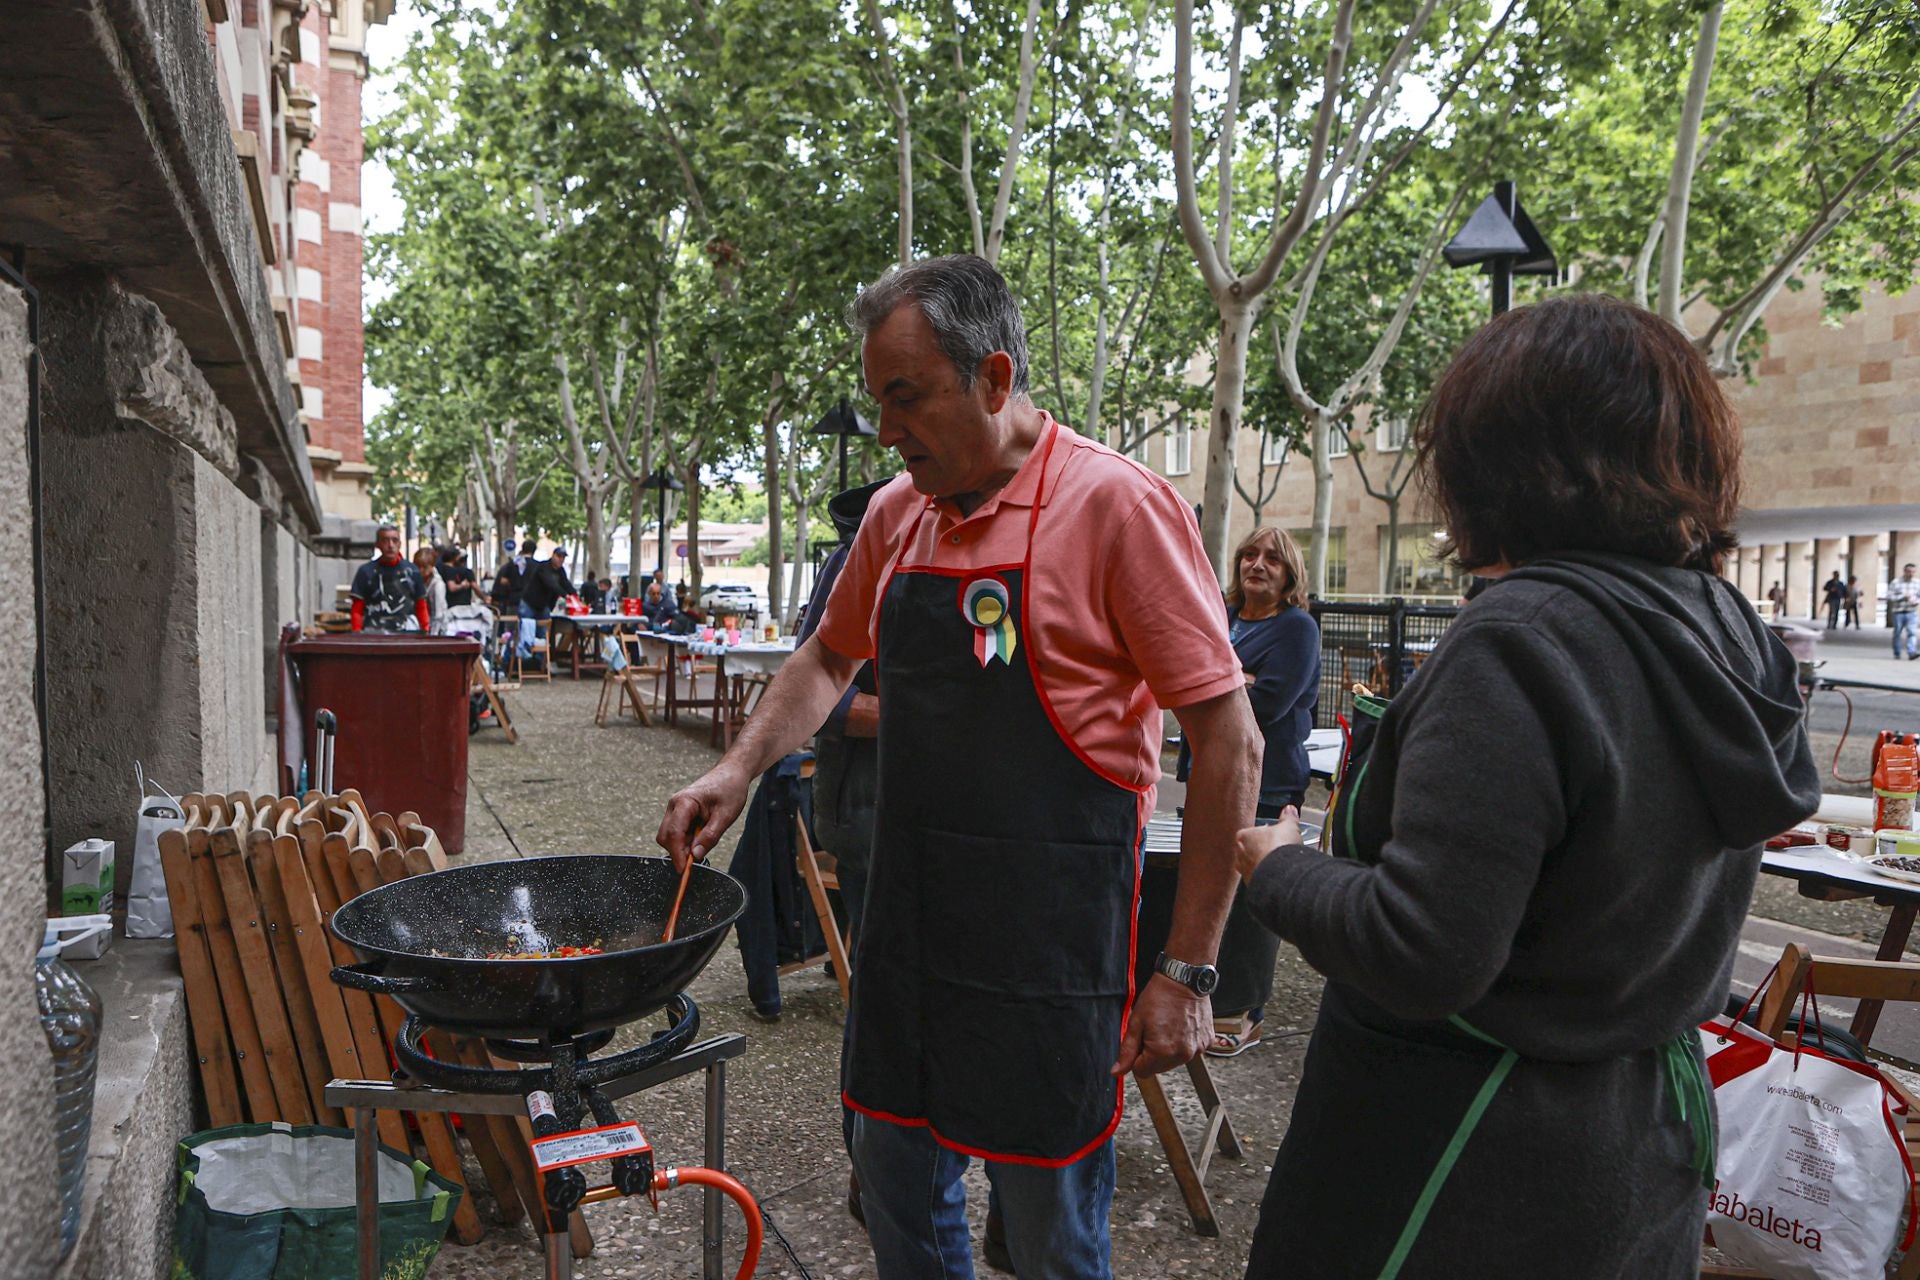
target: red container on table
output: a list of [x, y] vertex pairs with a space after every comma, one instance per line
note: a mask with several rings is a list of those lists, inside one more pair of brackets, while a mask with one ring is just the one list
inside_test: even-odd
[[451, 855], [463, 849], [468, 759], [468, 706], [472, 667], [482, 648], [476, 638], [359, 633], [314, 637], [291, 642], [286, 648], [300, 680], [303, 711], [302, 740], [311, 755], [315, 712], [330, 709], [338, 719], [334, 772], [334, 790], [357, 789], [371, 810], [395, 815], [415, 810]]

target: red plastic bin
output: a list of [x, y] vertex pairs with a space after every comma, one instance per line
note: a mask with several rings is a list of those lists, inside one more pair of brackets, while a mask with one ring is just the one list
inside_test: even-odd
[[299, 674], [304, 715], [301, 733], [309, 755], [312, 749], [314, 715], [323, 708], [333, 712], [338, 722], [334, 771], [334, 790], [356, 789], [373, 812], [417, 812], [450, 855], [463, 850], [468, 762], [468, 703], [473, 665], [481, 644], [474, 638], [360, 633], [305, 638], [288, 644], [289, 658]]

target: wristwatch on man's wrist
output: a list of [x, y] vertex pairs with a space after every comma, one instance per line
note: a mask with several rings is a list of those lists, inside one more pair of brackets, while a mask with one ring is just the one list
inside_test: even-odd
[[1199, 996], [1209, 996], [1216, 988], [1218, 981], [1218, 970], [1212, 965], [1194, 965], [1173, 958], [1162, 952], [1157, 955], [1154, 966], [1156, 972], [1189, 989]]

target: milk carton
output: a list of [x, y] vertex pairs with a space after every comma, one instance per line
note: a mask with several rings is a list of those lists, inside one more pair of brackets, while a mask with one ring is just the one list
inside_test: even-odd
[[[108, 914], [112, 911], [115, 867], [115, 846], [114, 841], [95, 838], [81, 841], [70, 847], [63, 856], [61, 914], [65, 916]], [[103, 953], [111, 939], [111, 930], [97, 933], [70, 946], [63, 954], [69, 959], [96, 959]]]

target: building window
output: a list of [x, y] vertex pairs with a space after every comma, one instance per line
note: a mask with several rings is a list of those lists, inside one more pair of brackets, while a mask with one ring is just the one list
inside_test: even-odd
[[1350, 442], [1345, 434], [1337, 423], [1329, 428], [1329, 444], [1328, 455], [1330, 459], [1346, 457], [1350, 452]]
[[1193, 430], [1189, 419], [1182, 417], [1169, 430], [1166, 441], [1165, 474], [1172, 476], [1180, 476], [1190, 474]]
[[1454, 565], [1442, 562], [1437, 555], [1443, 536], [1437, 525], [1402, 523], [1398, 530], [1398, 541], [1390, 560], [1387, 554], [1388, 526], [1379, 526], [1384, 593], [1389, 595], [1457, 598], [1466, 588], [1468, 577]]
[[1289, 452], [1291, 442], [1286, 436], [1273, 433], [1264, 433], [1262, 437], [1262, 451], [1261, 462], [1264, 467], [1284, 466]]
[[1396, 452], [1403, 448], [1408, 439], [1410, 427], [1409, 419], [1403, 415], [1395, 415], [1385, 419], [1376, 430], [1376, 448], [1383, 452]]
[[[1347, 590], [1348, 574], [1346, 543], [1346, 530], [1342, 527], [1334, 527], [1329, 530], [1327, 545], [1326, 584], [1325, 597], [1341, 594]], [[1290, 534], [1301, 550], [1303, 561], [1311, 572], [1313, 533], [1311, 527], [1288, 530]]]
[[1149, 465], [1149, 458], [1150, 436], [1142, 429], [1140, 433], [1133, 441], [1127, 454], [1142, 465]]

